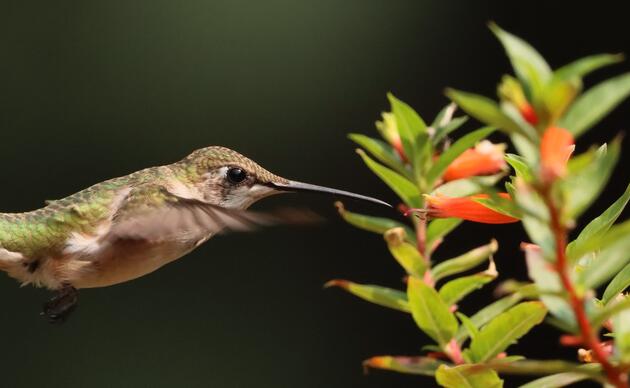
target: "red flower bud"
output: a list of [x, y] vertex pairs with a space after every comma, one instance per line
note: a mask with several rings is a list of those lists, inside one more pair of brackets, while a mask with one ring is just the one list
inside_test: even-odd
[[505, 144], [494, 144], [489, 141], [485, 140], [478, 144], [473, 148], [467, 150], [453, 161], [446, 170], [443, 176], [443, 181], [450, 181], [480, 175], [484, 175], [496, 173], [506, 168], [506, 163], [504, 159]]
[[531, 104], [530, 104], [526, 102], [519, 106], [518, 107], [518, 108], [524, 120], [533, 125], [536, 125], [538, 122], [538, 118], [534, 109]]
[[544, 182], [550, 182], [558, 178], [566, 176], [567, 163], [575, 147], [573, 135], [565, 129], [555, 126], [553, 126], [546, 129], [543, 135], [540, 146], [541, 170], [541, 176]]
[[[476, 201], [478, 199], [490, 198], [485, 194], [480, 194], [464, 197], [457, 197], [433, 196], [427, 195], [425, 196], [428, 206], [428, 213], [431, 217], [438, 218], [460, 218], [469, 221], [492, 224], [500, 224], [518, 222], [518, 219], [493, 210]], [[508, 193], [499, 193], [499, 196], [506, 199], [511, 199]]]

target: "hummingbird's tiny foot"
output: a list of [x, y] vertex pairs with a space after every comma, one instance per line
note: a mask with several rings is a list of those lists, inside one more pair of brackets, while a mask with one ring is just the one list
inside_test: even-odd
[[77, 306], [78, 302], [78, 293], [76, 289], [70, 285], [66, 285], [56, 293], [56, 295], [43, 305], [43, 310], [41, 315], [45, 316], [49, 323], [63, 323], [74, 310]]

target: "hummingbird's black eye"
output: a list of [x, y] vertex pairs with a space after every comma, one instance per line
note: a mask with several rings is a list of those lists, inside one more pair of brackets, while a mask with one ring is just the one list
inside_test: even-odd
[[247, 177], [247, 175], [246, 171], [238, 167], [232, 167], [228, 169], [226, 174], [227, 178], [231, 183], [236, 184], [243, 182]]

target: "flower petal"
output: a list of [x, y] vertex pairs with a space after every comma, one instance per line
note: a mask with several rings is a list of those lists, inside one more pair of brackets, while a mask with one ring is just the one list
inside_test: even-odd
[[488, 175], [496, 173], [506, 168], [506, 163], [504, 158], [505, 144], [494, 144], [489, 141], [485, 140], [478, 144], [473, 148], [467, 150], [454, 160], [448, 167], [443, 176], [444, 182], [480, 175]]
[[541, 166], [541, 176], [544, 182], [550, 182], [554, 180], [565, 176], [567, 169], [567, 163], [575, 147], [573, 135], [567, 130], [558, 126], [553, 126], [546, 129], [543, 135], [540, 146]]
[[[518, 222], [518, 219], [495, 211], [486, 207], [475, 200], [490, 197], [485, 194], [472, 195], [474, 196], [460, 197], [431, 196], [427, 195], [425, 196], [428, 206], [428, 214], [434, 218], [459, 218], [470, 221], [482, 223], [495, 224], [500, 224]], [[498, 193], [502, 198], [511, 199], [508, 193]]]

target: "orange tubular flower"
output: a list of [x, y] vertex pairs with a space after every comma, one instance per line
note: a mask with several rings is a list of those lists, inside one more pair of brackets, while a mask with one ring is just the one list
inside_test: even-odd
[[[457, 197], [433, 196], [427, 195], [425, 196], [428, 206], [428, 215], [435, 218], [459, 218], [470, 221], [491, 224], [501, 224], [518, 222], [519, 219], [497, 212], [477, 202], [477, 199], [490, 198], [485, 194], [479, 194], [465, 197]], [[506, 199], [511, 199], [508, 193], [498, 193], [499, 196]]]
[[506, 168], [506, 163], [504, 159], [505, 144], [494, 144], [489, 141], [485, 140], [476, 145], [475, 147], [467, 150], [454, 160], [448, 167], [443, 176], [443, 180], [446, 182], [478, 175], [484, 175], [496, 173]]
[[544, 182], [551, 182], [557, 178], [566, 176], [567, 163], [575, 147], [573, 135], [564, 128], [553, 126], [546, 129], [543, 135], [540, 146], [541, 168], [541, 176]]

